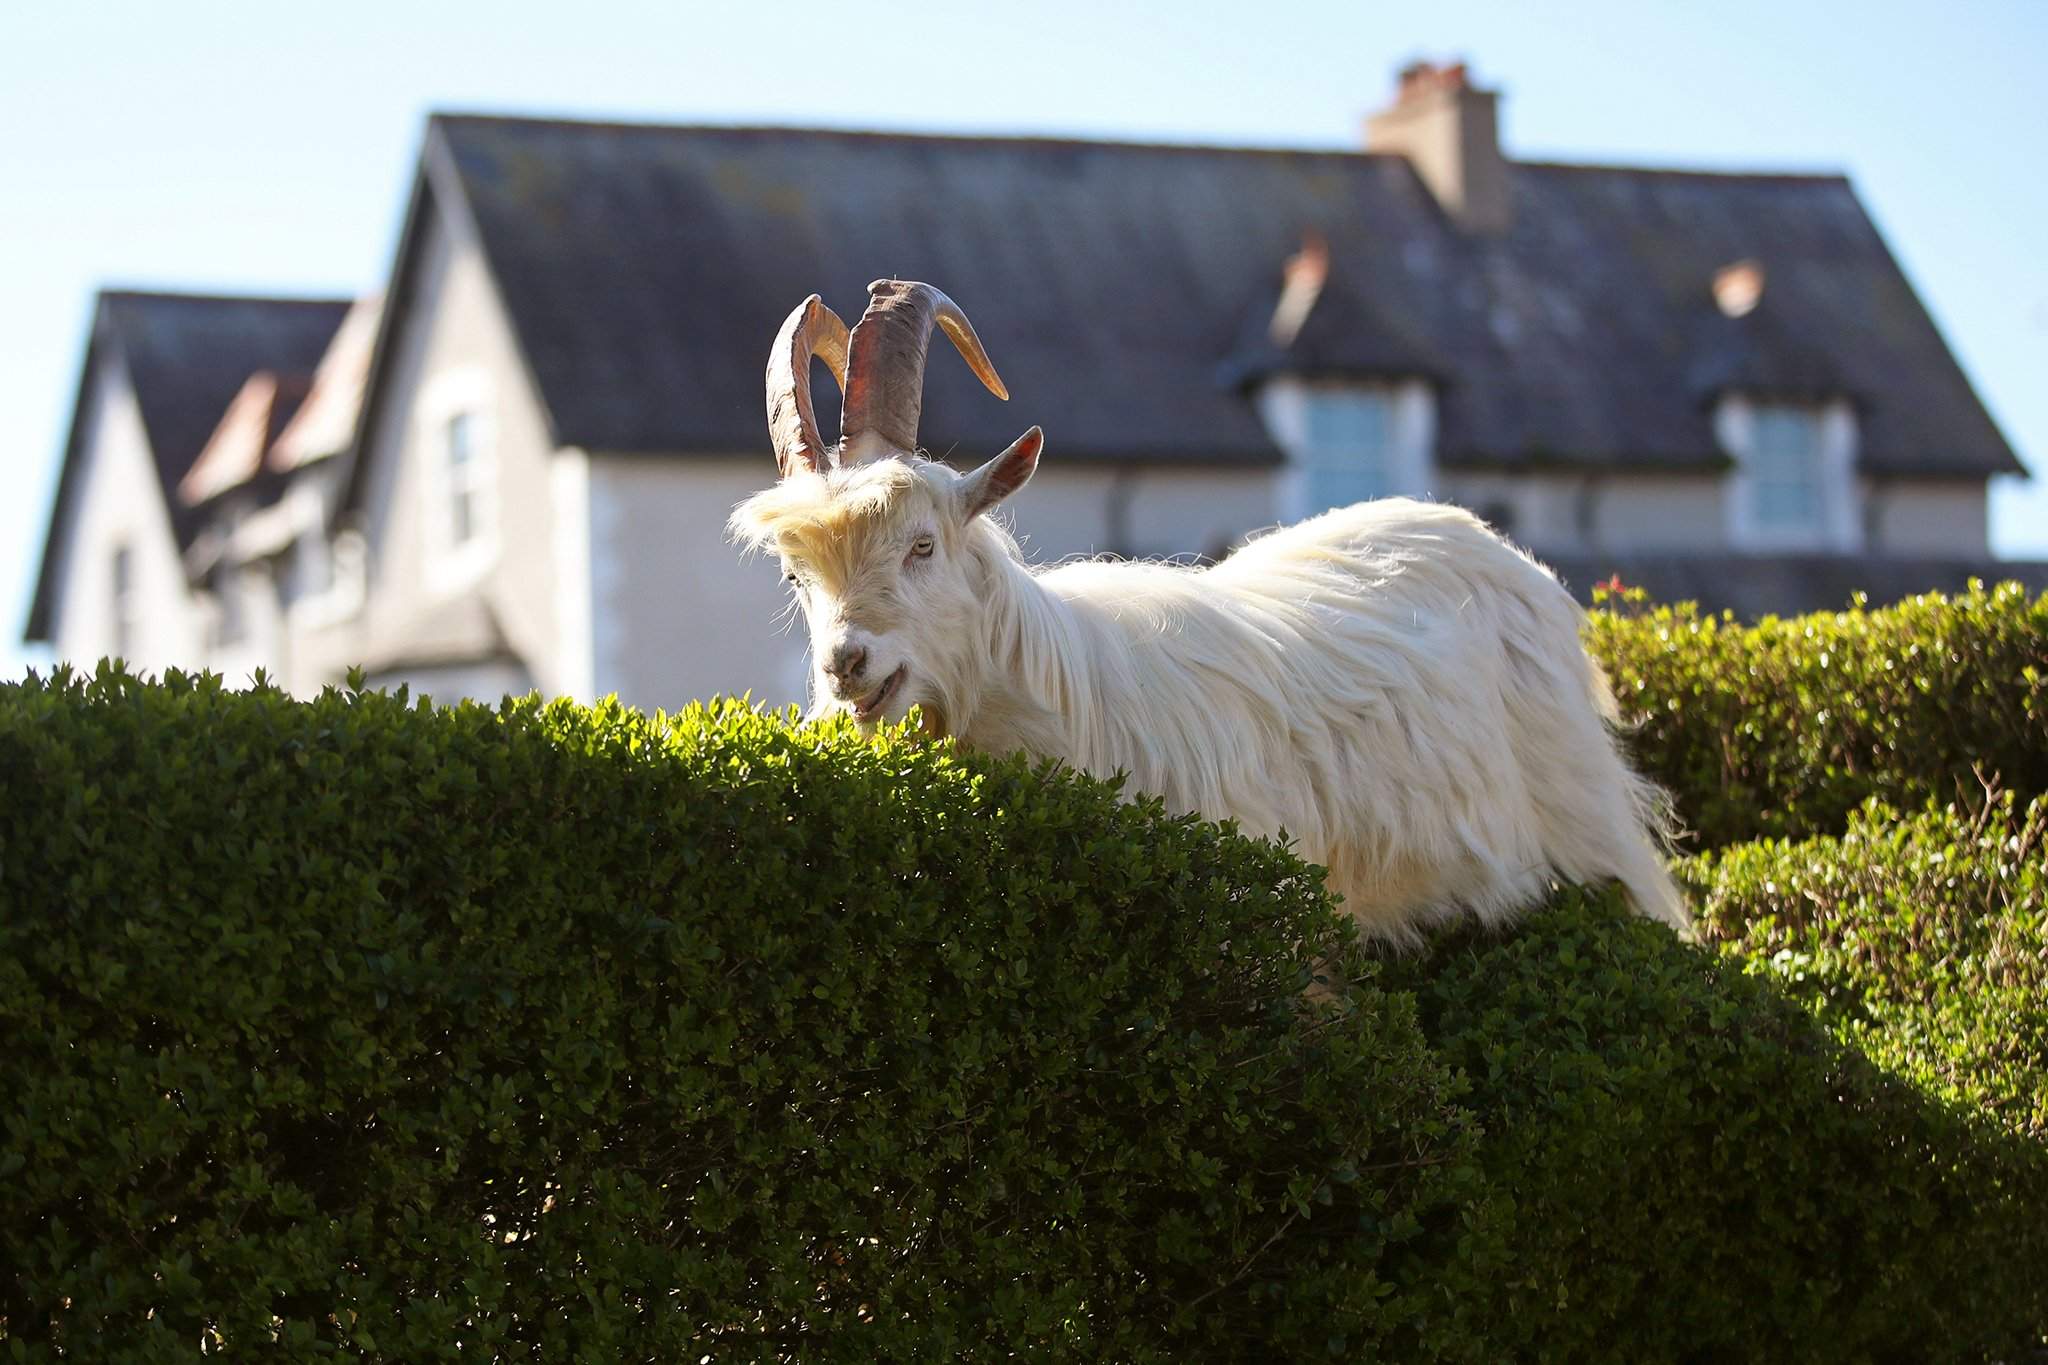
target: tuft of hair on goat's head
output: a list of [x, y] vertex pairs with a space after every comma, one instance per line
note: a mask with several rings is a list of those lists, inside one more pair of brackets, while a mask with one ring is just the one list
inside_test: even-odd
[[[781, 479], [775, 486], [739, 504], [729, 520], [730, 534], [748, 547], [776, 554], [810, 629], [814, 716], [844, 710], [865, 726], [899, 719], [920, 705], [928, 728], [943, 733], [947, 718], [969, 716], [980, 693], [975, 644], [968, 629], [985, 588], [990, 553], [1015, 555], [1007, 535], [983, 517], [1032, 477], [1044, 439], [1035, 425], [998, 456], [966, 475], [922, 456], [916, 443], [927, 349], [933, 327], [942, 329], [989, 391], [1007, 401], [1008, 393], [963, 311], [929, 283], [889, 279], [870, 283], [867, 310], [852, 331], [814, 293], [790, 313], [774, 341], [767, 367], [767, 417]], [[828, 446], [820, 436], [809, 387], [812, 360], [824, 360], [843, 390], [841, 439]]]

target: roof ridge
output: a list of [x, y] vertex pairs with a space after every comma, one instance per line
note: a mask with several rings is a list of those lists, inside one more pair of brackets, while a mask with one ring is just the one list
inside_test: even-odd
[[200, 290], [162, 289], [123, 285], [104, 285], [97, 290], [97, 296], [104, 300], [130, 300], [175, 303], [255, 303], [289, 306], [328, 307], [339, 305], [348, 306], [354, 302], [353, 297], [346, 295], [303, 295], [258, 293], [238, 294]]
[[1577, 162], [1546, 160], [1523, 160], [1510, 158], [1511, 167], [1549, 171], [1644, 175], [1696, 178], [1725, 181], [1736, 180], [1799, 182], [1849, 183], [1851, 178], [1845, 170], [1752, 170], [1681, 166], [1640, 166], [1617, 163]]
[[[1093, 137], [1077, 134], [1018, 132], [1007, 133], [763, 123], [727, 123], [490, 112], [446, 109], [429, 111], [429, 123], [495, 125], [652, 135], [691, 133], [738, 137], [790, 135], [862, 141], [924, 142], [1025, 147], [1100, 148], [1186, 153], [1340, 158], [1350, 160], [1399, 158], [1402, 154], [1359, 147], [1327, 147], [1156, 140], [1121, 137]], [[1752, 169], [1676, 166], [1644, 166], [1619, 163], [1510, 158], [1510, 166], [1546, 171], [1595, 172], [1743, 180], [1803, 182], [1848, 182], [1848, 172], [1837, 169]]]
[[688, 122], [570, 116], [509, 114], [436, 109], [428, 114], [431, 124], [495, 124], [580, 131], [658, 134], [695, 133], [728, 136], [802, 136], [864, 141], [885, 141], [1129, 149], [1171, 152], [1377, 159], [1396, 158], [1399, 154], [1362, 148], [1187, 142], [1050, 133], [1008, 133], [906, 129], [840, 127], [795, 124]]

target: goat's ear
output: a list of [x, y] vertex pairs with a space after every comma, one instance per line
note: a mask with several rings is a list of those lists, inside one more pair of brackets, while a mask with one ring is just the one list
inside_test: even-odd
[[1043, 432], [1034, 425], [1003, 452], [962, 479], [957, 488], [964, 521], [993, 508], [1028, 482], [1035, 471], [1043, 443]]

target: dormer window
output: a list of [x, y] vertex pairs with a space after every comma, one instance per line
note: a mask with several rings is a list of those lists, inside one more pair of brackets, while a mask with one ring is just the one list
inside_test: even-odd
[[1824, 499], [1823, 438], [1821, 413], [1816, 409], [1782, 406], [1759, 406], [1754, 413], [1747, 463], [1752, 521], [1758, 531], [1772, 535], [1818, 537], [1823, 529]]
[[1305, 478], [1305, 495], [1310, 508], [1317, 511], [1386, 496], [1397, 491], [1395, 471], [1393, 393], [1383, 388], [1320, 389], [1309, 394], [1306, 416], [1306, 437], [1299, 455]]
[[1296, 519], [1362, 501], [1399, 495], [1426, 495], [1431, 485], [1431, 453], [1434, 442], [1434, 395], [1423, 379], [1314, 381], [1285, 377], [1268, 381], [1259, 392], [1259, 407], [1269, 429], [1288, 457], [1278, 509], [1284, 519]]
[[1847, 401], [1795, 402], [1732, 395], [1724, 399], [1715, 421], [1721, 441], [1736, 463], [1728, 487], [1730, 540], [1740, 548], [1764, 551], [1850, 551], [1860, 548], [1862, 523], [1854, 474], [1857, 433], [1854, 413]]

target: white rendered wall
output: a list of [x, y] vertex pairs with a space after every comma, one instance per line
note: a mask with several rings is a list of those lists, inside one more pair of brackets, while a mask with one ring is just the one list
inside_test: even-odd
[[[765, 452], [725, 458], [589, 456], [569, 450], [556, 455], [555, 497], [563, 518], [555, 557], [564, 564], [586, 558], [587, 575], [570, 569], [558, 584], [557, 611], [565, 624], [587, 611], [590, 623], [589, 695], [615, 692], [632, 705], [673, 709], [692, 699], [746, 692], [774, 706], [804, 700], [807, 686], [803, 624], [783, 624], [788, 599], [772, 559], [742, 560], [723, 532], [732, 506], [766, 485], [773, 473]], [[1284, 475], [1272, 470], [1126, 469], [1056, 464], [1052, 458], [1006, 508], [1029, 561], [1042, 563], [1097, 553], [1192, 554], [1234, 542], [1275, 521]], [[1541, 553], [1563, 554], [1605, 549], [1646, 553], [1725, 552], [1729, 547], [1725, 475], [1479, 475], [1438, 473], [1433, 494], [1472, 506], [1507, 505], [1515, 515], [1511, 536]], [[1955, 525], [1970, 521], [1981, 538], [1982, 492], [1929, 502]]]
[[1947, 558], [1988, 558], [1990, 553], [1988, 493], [1986, 481], [1886, 482], [1870, 487], [1867, 493], [1868, 551], [1879, 556]]
[[591, 501], [591, 460], [585, 451], [567, 447], [554, 455], [550, 471], [551, 520], [553, 529], [552, 558], [555, 572], [554, 611], [557, 638], [555, 688], [558, 693], [587, 701], [606, 694], [596, 687], [594, 573]]
[[1001, 510], [1029, 562], [1046, 565], [1070, 558], [1110, 554], [1134, 557], [1217, 555], [1277, 521], [1278, 475], [1276, 470], [1190, 467], [1106, 468], [1099, 465], [1059, 465], [1049, 456], [1031, 482]]
[[1729, 547], [1729, 533], [1725, 515], [1725, 475], [1615, 475], [1600, 479], [1592, 490], [1592, 532], [1587, 549], [1659, 554], [1678, 554], [1723, 551]]
[[54, 658], [87, 670], [116, 649], [113, 572], [116, 546], [127, 545], [130, 554], [131, 640], [125, 656], [133, 668], [155, 674], [171, 666], [195, 671], [207, 664], [204, 615], [190, 590], [134, 392], [119, 358], [102, 356], [85, 409], [80, 459], [66, 524], [53, 530], [61, 539], [52, 622]]
[[[580, 501], [587, 510], [588, 528], [577, 535], [589, 548], [592, 695], [614, 692], [631, 705], [674, 709], [689, 701], [744, 693], [775, 706], [807, 700], [808, 672], [804, 624], [788, 616], [789, 598], [772, 557], [743, 558], [723, 529], [731, 508], [773, 480], [772, 462], [764, 451], [730, 459], [567, 454], [582, 470], [564, 481], [582, 485], [563, 504]], [[1123, 475], [1102, 468], [1047, 468], [1008, 504], [1029, 561], [1041, 563], [1124, 548], [1146, 553], [1193, 553], [1229, 543], [1271, 522], [1272, 472], [1161, 470]], [[1129, 524], [1130, 546], [1114, 544], [1111, 523], [1120, 517]]]
[[1441, 469], [1433, 494], [1484, 516], [1513, 542], [1543, 553], [1575, 553], [1585, 542], [1589, 514], [1595, 505], [1597, 481], [1572, 475], [1481, 473]]
[[595, 695], [614, 693], [631, 706], [674, 710], [693, 700], [750, 693], [755, 700], [776, 706], [806, 700], [805, 636], [801, 623], [784, 627], [788, 598], [777, 562], [770, 556], [747, 559], [726, 537], [725, 522], [734, 507], [773, 479], [773, 461], [764, 453], [743, 458], [590, 456], [587, 463], [591, 691]]
[[[464, 225], [438, 210], [428, 213], [417, 242], [414, 292], [396, 335], [376, 426], [362, 455], [369, 465], [364, 501], [370, 565], [366, 604], [359, 625], [337, 624], [327, 629], [352, 637], [360, 658], [377, 659], [413, 647], [419, 621], [453, 597], [481, 596], [543, 693], [575, 692], [587, 684], [588, 671], [578, 659], [562, 659], [555, 556], [553, 442], [479, 248]], [[478, 543], [452, 550], [438, 523], [446, 491], [440, 479], [447, 419], [457, 411], [475, 411], [481, 419], [478, 437], [491, 476], [487, 498], [491, 529]]]

